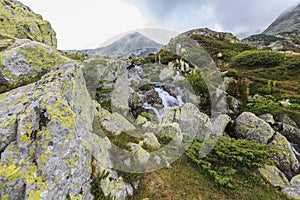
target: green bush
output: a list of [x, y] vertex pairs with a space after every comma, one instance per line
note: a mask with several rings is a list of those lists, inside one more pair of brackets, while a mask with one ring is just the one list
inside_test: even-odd
[[274, 67], [279, 65], [284, 61], [285, 55], [281, 53], [269, 51], [264, 51], [255, 50], [251, 51], [246, 51], [239, 54], [235, 57], [234, 57], [232, 62], [231, 65], [233, 67], [242, 67], [249, 68], [270, 67]]
[[228, 85], [226, 92], [231, 96], [236, 98], [243, 102], [243, 103], [247, 101], [249, 94], [249, 85], [250, 83], [248, 79], [246, 78], [238, 78], [238, 80], [236, 81], [231, 81]]
[[187, 75], [186, 78], [192, 88], [194, 93], [198, 96], [200, 97], [200, 104], [199, 106], [201, 111], [207, 113], [205, 114], [210, 114], [210, 96], [208, 88], [206, 83], [200, 72], [195, 72], [197, 73]]
[[121, 176], [126, 183], [130, 183], [132, 185], [138, 181], [142, 179], [143, 175], [142, 173], [132, 173], [120, 171], [117, 171], [119, 176]]
[[228, 40], [224, 40], [222, 41], [196, 34], [191, 37], [196, 40], [199, 44], [200, 43], [203, 48], [216, 60], [218, 59], [217, 54], [222, 53], [222, 60], [226, 62], [230, 62], [232, 58], [233, 57], [239, 53], [247, 50], [251, 50], [255, 48], [243, 43], [232, 43], [232, 42]]
[[246, 111], [251, 112], [257, 115], [260, 115], [268, 113], [275, 114], [274, 112], [279, 109], [279, 104], [274, 97], [270, 95], [267, 95], [262, 98], [259, 98], [249, 99], [247, 103], [245, 108], [242, 110]]
[[254, 171], [259, 168], [264, 166], [266, 164], [273, 164], [271, 159], [269, 157], [273, 150], [268, 146], [259, 144], [254, 141], [242, 140], [237, 140], [230, 138], [221, 137], [217, 142], [212, 151], [205, 157], [201, 159], [199, 157], [199, 153], [203, 147], [203, 143], [199, 141], [194, 141], [186, 153], [187, 157], [193, 162], [208, 173], [218, 184], [230, 187], [234, 187], [234, 175], [246, 169], [250, 172]]
[[179, 59], [182, 58], [178, 55], [172, 52], [166, 50], [162, 50], [159, 52], [160, 60], [161, 64], [167, 64], [172, 61], [176, 61], [174, 60]]

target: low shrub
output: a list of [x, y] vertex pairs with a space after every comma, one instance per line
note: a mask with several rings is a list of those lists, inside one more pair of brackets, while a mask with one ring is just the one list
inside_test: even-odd
[[231, 67], [242, 67], [249, 68], [270, 67], [274, 67], [279, 65], [284, 61], [285, 55], [281, 53], [269, 51], [251, 50], [253, 51], [246, 51], [239, 54], [235, 57], [234, 56], [233, 60], [231, 64]]
[[253, 172], [257, 169], [264, 166], [265, 164], [272, 165], [272, 160], [268, 157], [274, 151], [268, 146], [259, 144], [254, 141], [242, 140], [238, 140], [230, 138], [220, 137], [213, 149], [207, 156], [203, 158], [199, 158], [199, 153], [202, 149], [204, 143], [200, 141], [194, 141], [186, 153], [187, 157], [194, 163], [204, 170], [220, 185], [230, 187], [234, 187], [234, 174], [241, 173], [247, 171], [251, 174], [250, 172]]

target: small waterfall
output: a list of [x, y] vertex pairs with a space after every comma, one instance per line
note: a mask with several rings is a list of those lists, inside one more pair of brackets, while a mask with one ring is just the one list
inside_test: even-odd
[[136, 65], [134, 66], [136, 67], [134, 67], [138, 73], [141, 73], [139, 74], [143, 73], [143, 70], [140, 66]]
[[158, 110], [157, 108], [151, 106], [150, 104], [145, 103], [143, 104], [143, 108], [144, 108], [148, 110], [153, 110], [159, 121], [160, 122], [162, 120], [163, 114], [162, 110]]
[[296, 150], [294, 146], [298, 146], [294, 144], [291, 144], [292, 151], [298, 156], [300, 156], [300, 153]]
[[149, 104], [145, 103], [144, 102], [143, 108], [147, 109], [148, 110], [153, 110], [157, 117], [160, 123], [161, 119], [162, 120], [164, 112], [167, 107], [173, 107], [178, 106], [180, 107], [184, 105], [184, 103], [182, 99], [182, 92], [179, 87], [178, 89], [177, 87], [178, 93], [178, 94], [176, 97], [176, 98], [168, 93], [168, 92], [160, 88], [154, 88], [154, 89], [159, 95], [159, 96], [162, 100], [163, 108], [159, 109], [156, 108]]

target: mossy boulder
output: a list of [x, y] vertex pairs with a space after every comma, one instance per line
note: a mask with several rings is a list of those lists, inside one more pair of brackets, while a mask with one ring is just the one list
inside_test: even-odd
[[41, 42], [56, 48], [57, 44], [56, 33], [52, 28], [49, 22], [44, 20], [40, 15], [35, 13], [28, 7], [24, 5], [18, 1], [12, 0], [0, 0], [0, 31], [1, 29], [0, 37], [0, 41], [3, 39], [29, 39], [35, 41]]
[[259, 172], [265, 181], [271, 184], [276, 187], [285, 188], [290, 186], [290, 184], [288, 180], [284, 174], [284, 173], [279, 170], [276, 166], [271, 166], [267, 165], [263, 168], [259, 169]]
[[27, 40], [17, 40], [4, 51], [0, 51], [0, 92], [4, 92], [14, 88], [34, 82], [40, 79], [44, 75], [54, 69], [67, 62], [71, 60], [62, 56], [60, 53], [53, 49], [49, 46], [38, 42]]
[[236, 119], [234, 127], [237, 138], [241, 139], [254, 140], [261, 144], [267, 144], [269, 140], [273, 136], [275, 132], [268, 123], [258, 117], [254, 114], [249, 112], [244, 112]]
[[112, 162], [110, 158], [109, 151], [111, 144], [107, 138], [98, 136], [93, 127], [94, 117], [97, 113], [96, 108], [87, 91], [81, 68], [73, 63], [68, 63], [46, 74], [39, 81], [10, 91], [0, 95], [0, 136], [1, 140], [0, 163], [0, 197], [10, 199], [92, 199], [93, 197], [90, 191], [92, 181], [96, 174], [105, 174], [98, 187], [103, 189], [104, 194], [116, 199], [124, 199], [133, 188], [117, 176], [116, 171], [112, 170]]

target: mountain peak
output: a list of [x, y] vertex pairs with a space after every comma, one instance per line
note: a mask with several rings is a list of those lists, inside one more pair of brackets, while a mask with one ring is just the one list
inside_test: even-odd
[[91, 54], [95, 55], [110, 56], [114, 57], [127, 58], [131, 56], [140, 56], [147, 55], [154, 52], [158, 51], [163, 45], [158, 43], [138, 32], [132, 32], [122, 37], [118, 40], [107, 46], [91, 50], [85, 52]]

